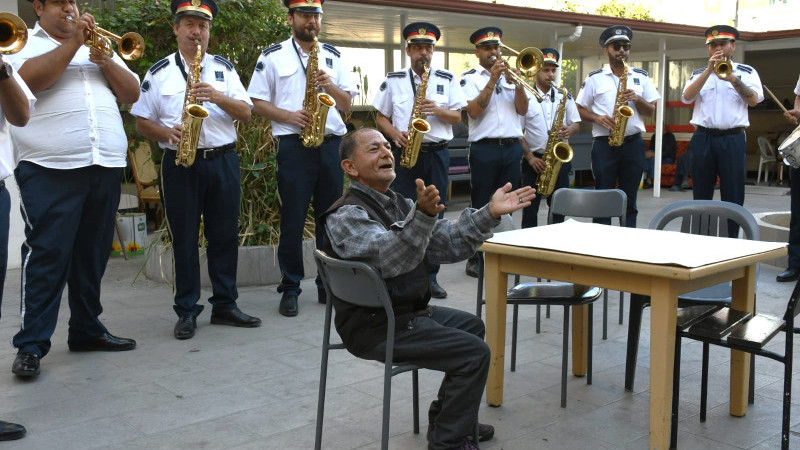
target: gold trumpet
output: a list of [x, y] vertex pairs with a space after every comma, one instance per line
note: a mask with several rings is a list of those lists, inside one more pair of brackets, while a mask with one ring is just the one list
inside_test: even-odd
[[140, 34], [133, 32], [126, 33], [121, 37], [110, 32], [95, 25], [94, 27], [89, 30], [89, 34], [84, 44], [88, 47], [93, 47], [103, 52], [110, 57], [113, 53], [112, 40], [117, 42], [121, 57], [126, 60], [136, 60], [142, 56], [144, 49], [144, 40]]
[[[500, 48], [508, 50], [517, 57], [516, 68], [524, 74], [530, 77], [534, 77], [543, 66], [543, 55], [540, 49], [533, 47], [528, 47], [520, 51], [515, 50], [500, 42]], [[542, 98], [538, 91], [534, 88], [523, 78], [510, 70], [510, 65], [507, 60], [503, 60], [506, 69], [506, 73], [513, 81], [516, 86], [521, 87], [527, 90], [531, 93], [541, 102]], [[491, 61], [493, 64], [497, 57], [492, 55]]]
[[21, 18], [12, 13], [6, 12], [0, 13], [0, 54], [13, 54], [19, 52], [26, 44], [28, 31], [27, 26]]
[[728, 77], [732, 72], [732, 66], [729, 57], [724, 57], [724, 58], [716, 62], [714, 66], [714, 72], [719, 78], [724, 79]]

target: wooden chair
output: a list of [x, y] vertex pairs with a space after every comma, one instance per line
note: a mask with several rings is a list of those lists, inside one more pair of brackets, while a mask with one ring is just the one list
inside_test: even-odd
[[156, 213], [156, 221], [160, 224], [163, 218], [163, 207], [158, 184], [158, 171], [152, 159], [152, 154], [149, 142], [142, 141], [136, 147], [128, 149], [128, 156], [137, 191], [137, 193], [140, 213], [146, 213], [147, 205], [155, 205]]

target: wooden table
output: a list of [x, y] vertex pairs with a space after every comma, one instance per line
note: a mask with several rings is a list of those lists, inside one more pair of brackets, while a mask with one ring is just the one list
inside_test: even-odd
[[[786, 255], [785, 243], [763, 242], [691, 235], [668, 231], [625, 228], [569, 221], [562, 224], [499, 233], [479, 249], [485, 253], [486, 299], [486, 340], [491, 350], [491, 363], [486, 389], [487, 402], [494, 406], [502, 405], [503, 395], [507, 274], [518, 274], [570, 282], [651, 296], [650, 357], [650, 449], [667, 449], [669, 444], [673, 366], [677, 313], [677, 298], [680, 294], [731, 280], [733, 285], [733, 308], [753, 312], [757, 262]], [[743, 417], [747, 410], [749, 359], [744, 352], [731, 351], [730, 414]], [[586, 352], [582, 327], [573, 326], [573, 360], [581, 364]], [[586, 325], [586, 319], [578, 314], [573, 323]], [[692, 256], [700, 252], [706, 256], [698, 258]], [[522, 243], [531, 247], [516, 246]]]

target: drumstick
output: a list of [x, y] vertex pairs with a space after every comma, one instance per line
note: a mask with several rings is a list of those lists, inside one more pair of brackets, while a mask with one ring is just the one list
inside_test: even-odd
[[774, 101], [783, 111], [784, 112], [788, 112], [786, 108], [783, 105], [776, 97], [766, 85], [762, 85], [762, 86]]

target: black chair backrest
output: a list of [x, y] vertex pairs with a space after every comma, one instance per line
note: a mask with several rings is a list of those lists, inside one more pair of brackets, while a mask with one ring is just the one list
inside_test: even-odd
[[320, 277], [329, 297], [335, 297], [345, 302], [364, 307], [373, 308], [384, 308], [388, 316], [392, 316], [392, 304], [384, 280], [374, 267], [364, 262], [342, 260], [330, 257], [320, 250], [315, 250], [314, 255]]
[[570, 217], [593, 218], [612, 218], [617, 217], [620, 221], [620, 225], [624, 226], [626, 219], [627, 197], [623, 190], [615, 189], [603, 189], [599, 190], [585, 189], [562, 188], [554, 192], [548, 216], [548, 224], [552, 223], [554, 214]]
[[662, 209], [652, 220], [650, 224], [650, 229], [664, 229], [672, 220], [681, 219], [680, 231], [686, 233], [710, 236], [717, 236], [728, 237], [729, 220], [735, 222], [743, 230], [746, 239], [755, 240], [760, 240], [760, 233], [758, 225], [752, 214], [743, 207], [734, 203], [711, 200], [687, 200], [673, 203]]

